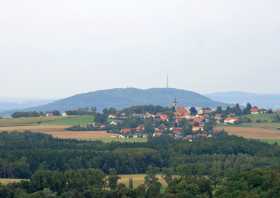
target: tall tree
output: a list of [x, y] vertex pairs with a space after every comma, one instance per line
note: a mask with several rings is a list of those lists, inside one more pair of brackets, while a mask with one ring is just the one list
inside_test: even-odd
[[250, 109], [251, 111], [252, 105], [249, 103], [247, 103], [247, 104], [243, 111], [243, 114], [248, 115], [246, 114], [250, 114]]
[[198, 112], [196, 108], [195, 107], [191, 107], [190, 110], [191, 115], [193, 116], [197, 115]]
[[187, 135], [192, 133], [192, 126], [187, 119], [182, 119], [179, 124], [179, 126], [183, 128], [183, 135]]
[[107, 178], [108, 185], [111, 190], [116, 190], [117, 186], [118, 186], [118, 182], [120, 178], [117, 174], [116, 170], [115, 169], [111, 169], [109, 174]]

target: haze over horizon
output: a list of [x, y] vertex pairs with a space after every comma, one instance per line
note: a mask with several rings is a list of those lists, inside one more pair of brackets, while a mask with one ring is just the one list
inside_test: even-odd
[[76, 1], [72, 0], [51, 0], [47, 1], [37, 0], [11, 0], [0, 3], [0, 23], [1, 27], [0, 48], [0, 66], [1, 72], [0, 97], [19, 98], [64, 98], [75, 94], [103, 89], [126, 87], [148, 88], [155, 87], [165, 87], [167, 73], [170, 80], [170, 86], [182, 89], [205, 93], [236, 90], [257, 93], [280, 93], [279, 86], [280, 58], [278, 54], [280, 47], [280, 16], [279, 12], [280, 2], [276, 0], [237, 0], [233, 1], [219, 0], [175, 0], [171, 1], [163, 0], [156, 0], [152, 1], [122, 0], [117, 1], [109, 0], [95, 2], [87, 0]]

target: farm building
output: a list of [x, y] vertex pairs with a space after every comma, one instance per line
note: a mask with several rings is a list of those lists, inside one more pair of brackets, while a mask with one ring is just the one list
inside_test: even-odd
[[236, 124], [240, 123], [240, 119], [238, 118], [227, 118], [224, 120], [224, 124]]
[[259, 108], [255, 106], [256, 107], [252, 107], [250, 111], [252, 115], [253, 114], [259, 114]]

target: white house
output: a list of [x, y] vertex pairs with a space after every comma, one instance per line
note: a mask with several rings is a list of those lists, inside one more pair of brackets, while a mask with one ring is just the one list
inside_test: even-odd
[[240, 119], [238, 118], [227, 118], [224, 120], [224, 124], [238, 124], [240, 121]]

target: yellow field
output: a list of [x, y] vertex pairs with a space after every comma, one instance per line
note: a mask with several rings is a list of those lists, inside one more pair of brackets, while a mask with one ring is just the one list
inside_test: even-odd
[[16, 132], [14, 131], [22, 132], [26, 131], [43, 133], [51, 135], [56, 138], [65, 139], [69, 139], [88, 140], [100, 140], [104, 139], [104, 138], [108, 140], [110, 139], [115, 140], [113, 139], [118, 139], [118, 135], [110, 133], [108, 133], [105, 131], [67, 131], [64, 129], [70, 126], [58, 125], [35, 125], [33, 126], [24, 126], [4, 127], [0, 127], [0, 131], [3, 132], [3, 131], [10, 132]]
[[29, 126], [16, 126], [4, 127], [0, 127], [0, 132], [6, 131], [7, 132], [23, 132], [27, 131], [41, 133], [48, 134], [56, 138], [63, 139], [87, 140], [109, 142], [115, 141], [120, 142], [146, 142], [148, 138], [139, 138], [123, 139], [122, 140], [118, 134], [108, 133], [105, 131], [68, 131], [64, 129], [70, 127], [69, 125], [31, 125]]
[[[143, 184], [144, 184], [145, 180], [145, 176], [147, 175], [143, 174], [136, 174], [134, 175], [120, 175], [120, 178], [119, 183], [125, 184], [127, 187], [129, 184], [129, 179], [132, 178], [133, 180], [133, 184], [134, 188], [135, 188]], [[167, 187], [167, 184], [162, 177], [163, 176], [157, 176], [157, 179], [158, 177], [160, 183], [161, 183], [163, 187]]]
[[0, 179], [0, 184], [5, 185], [15, 183], [17, 183], [24, 180], [20, 179]]
[[[135, 188], [143, 184], [144, 184], [145, 180], [145, 174], [135, 174], [133, 175], [120, 175], [120, 178], [119, 183], [121, 183], [127, 186], [129, 185], [129, 179], [132, 178], [133, 180], [133, 184], [134, 188]], [[0, 179], [0, 184], [5, 185], [15, 183], [17, 183], [24, 180], [20, 179]], [[163, 176], [157, 176], [159, 180], [163, 187], [167, 187], [167, 184], [162, 177]]]

